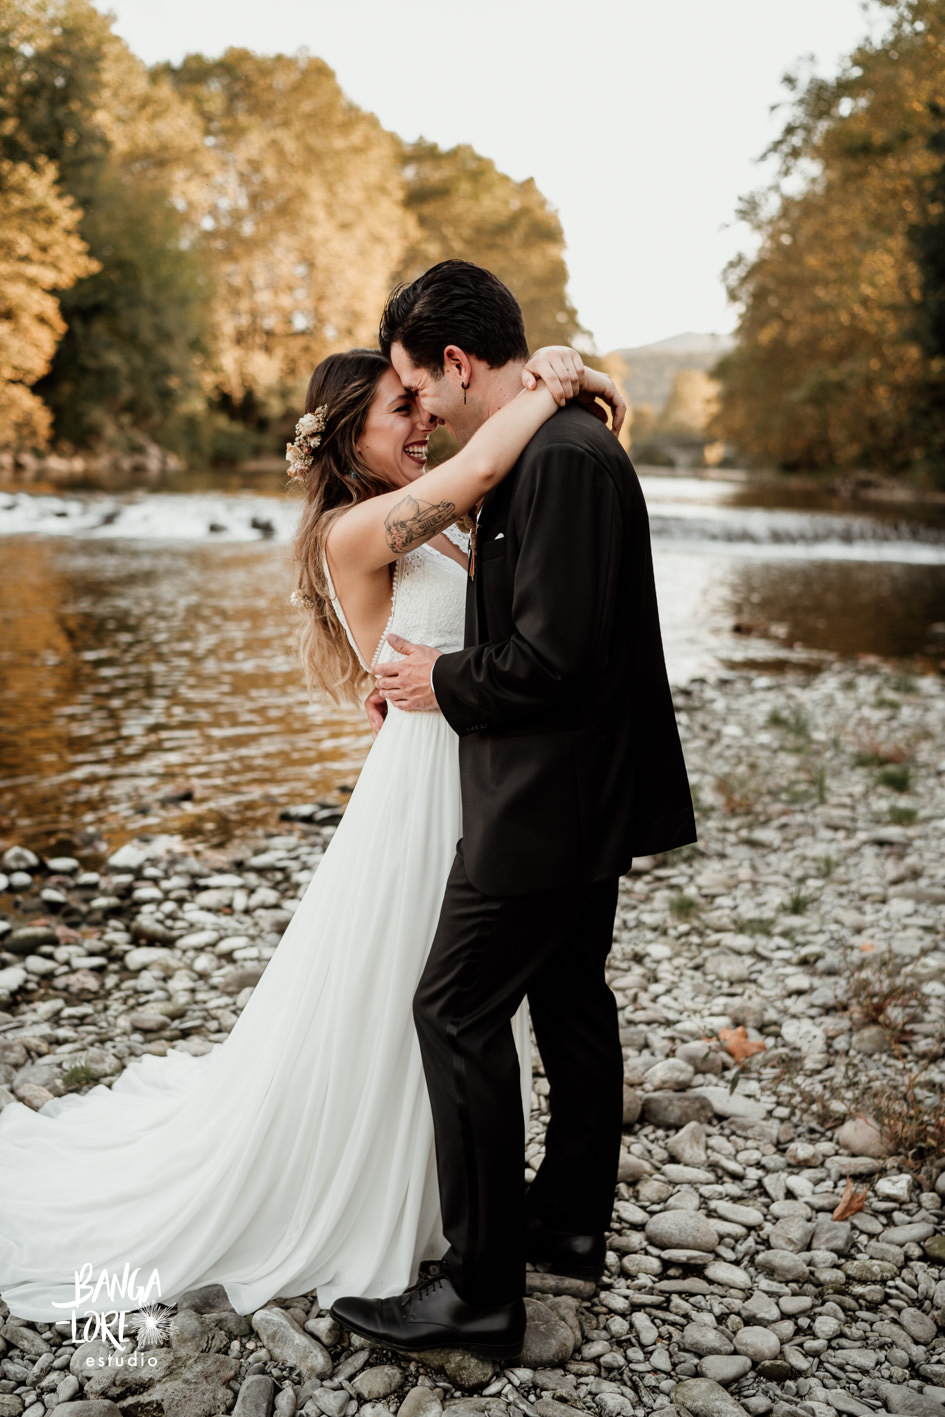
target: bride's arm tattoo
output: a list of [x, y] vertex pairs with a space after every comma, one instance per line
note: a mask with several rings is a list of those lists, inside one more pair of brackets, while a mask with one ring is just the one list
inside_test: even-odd
[[422, 505], [409, 493], [389, 513], [385, 519], [386, 541], [392, 551], [402, 554], [421, 544], [453, 522], [457, 515], [455, 504], [449, 501]]

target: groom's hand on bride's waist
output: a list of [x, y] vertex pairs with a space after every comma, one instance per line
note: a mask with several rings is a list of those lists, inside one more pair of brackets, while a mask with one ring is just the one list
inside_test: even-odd
[[438, 707], [432, 687], [432, 667], [442, 652], [425, 645], [415, 645], [392, 632], [386, 636], [387, 643], [404, 658], [395, 662], [376, 663], [371, 667], [376, 679], [378, 692], [388, 703], [407, 711], [429, 710]]

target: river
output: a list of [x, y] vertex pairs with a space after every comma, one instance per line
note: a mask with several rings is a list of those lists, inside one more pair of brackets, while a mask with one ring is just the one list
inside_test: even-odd
[[[289, 545], [298, 508], [277, 478], [253, 480], [209, 478], [200, 492], [50, 495], [0, 491], [0, 836], [48, 853], [81, 849], [103, 836], [110, 848], [142, 832], [176, 832], [201, 845], [225, 847], [254, 828], [273, 826], [284, 807], [306, 801], [340, 802], [353, 782], [371, 740], [361, 714], [321, 701], [308, 705], [295, 652], [295, 615], [286, 602], [292, 583]], [[667, 661], [673, 683], [727, 671], [775, 672], [788, 663], [816, 666], [826, 658], [872, 654], [933, 671], [945, 658], [945, 508], [845, 505], [825, 494], [784, 484], [643, 474], [649, 508]]]

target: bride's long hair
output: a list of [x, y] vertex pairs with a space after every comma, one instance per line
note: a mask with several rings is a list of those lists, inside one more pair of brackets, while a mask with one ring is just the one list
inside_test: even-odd
[[371, 686], [370, 676], [363, 670], [332, 605], [325, 569], [325, 542], [333, 521], [352, 505], [392, 489], [389, 484], [365, 466], [356, 449], [380, 379], [391, 365], [378, 350], [357, 349], [328, 356], [313, 371], [306, 394], [305, 413], [325, 409], [321, 440], [303, 480], [305, 498], [294, 544], [298, 597], [305, 607], [299, 649], [309, 693], [320, 688], [336, 702], [360, 702]]

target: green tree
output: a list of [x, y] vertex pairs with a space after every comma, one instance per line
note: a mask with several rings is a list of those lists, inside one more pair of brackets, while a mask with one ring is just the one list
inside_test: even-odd
[[916, 333], [915, 309], [921, 297], [921, 277], [909, 232], [935, 164], [928, 143], [945, 60], [945, 0], [873, 0], [888, 13], [888, 27], [881, 39], [860, 45], [836, 79], [789, 80], [793, 101], [786, 126], [770, 151], [779, 168], [774, 186], [744, 201], [740, 213], [759, 236], [758, 254], [735, 261], [728, 271], [729, 294], [743, 306], [736, 349], [716, 367], [724, 388], [713, 430], [758, 462], [796, 468], [872, 466], [892, 472], [915, 465], [914, 412], [927, 376], [927, 360]]
[[403, 168], [407, 183], [406, 207], [416, 221], [415, 235], [404, 254], [397, 279], [412, 280], [429, 266], [447, 258], [464, 258], [490, 269], [511, 288], [522, 305], [530, 346], [575, 342], [585, 335], [566, 290], [568, 274], [564, 256], [564, 238], [559, 219], [532, 179], [517, 183], [467, 144], [444, 151], [434, 143], [423, 140], [403, 147]]
[[133, 444], [139, 434], [149, 435], [168, 447], [182, 444], [182, 422], [200, 396], [196, 360], [203, 348], [204, 308], [209, 288], [198, 256], [180, 246], [180, 220], [161, 192], [144, 183], [135, 189], [133, 206], [126, 183], [107, 174], [99, 181], [95, 200], [82, 223], [83, 234], [100, 261], [100, 269], [77, 284], [62, 297], [68, 326], [53, 358], [50, 374], [36, 386], [55, 414], [56, 437], [78, 447], [117, 442]]

